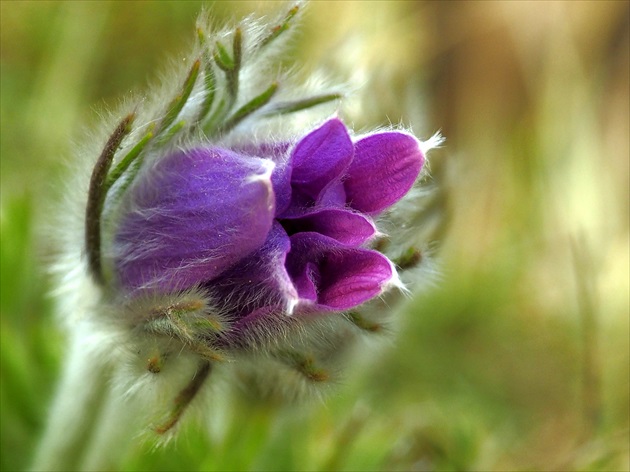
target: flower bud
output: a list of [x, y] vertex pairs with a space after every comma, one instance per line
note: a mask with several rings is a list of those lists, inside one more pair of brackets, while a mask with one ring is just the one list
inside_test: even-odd
[[[426, 145], [404, 130], [384, 130], [357, 136], [325, 105], [341, 98], [335, 90], [307, 91], [281, 77], [269, 77], [267, 62], [275, 56], [298, 11], [296, 7], [269, 29], [245, 22], [233, 30], [211, 37], [201, 24], [193, 60], [170, 98], [157, 98], [154, 104], [138, 104], [110, 134], [92, 173], [85, 214], [85, 261], [98, 302], [90, 315], [96, 326], [124, 336], [131, 365], [143, 365], [142, 386], [147, 386], [147, 375], [164, 376], [177, 351], [200, 360], [196, 374], [173, 401], [170, 417], [154, 430], [162, 434], [173, 427], [212, 371], [210, 367], [231, 359], [233, 368], [253, 368], [262, 378], [279, 379], [255, 366], [270, 364], [299, 373], [305, 386], [330, 381], [335, 369], [330, 367], [355, 334], [380, 331], [380, 324], [366, 317], [363, 308], [378, 301], [388, 290], [403, 288], [396, 266], [381, 250], [384, 235], [379, 229], [381, 222], [415, 185], [425, 165]], [[404, 270], [418, 263], [417, 250], [410, 244], [404, 248]], [[295, 112], [310, 118], [308, 126], [296, 129]], [[138, 386], [128, 389], [140, 395]]]

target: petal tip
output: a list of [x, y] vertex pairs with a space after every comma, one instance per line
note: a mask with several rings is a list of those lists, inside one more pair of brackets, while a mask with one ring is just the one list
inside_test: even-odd
[[265, 190], [268, 210], [273, 212], [275, 204], [275, 196], [274, 187], [272, 181], [272, 174], [275, 167], [275, 163], [269, 160], [263, 160], [260, 172], [253, 173], [245, 178], [245, 184], [261, 184]]
[[417, 138], [409, 133], [400, 131], [388, 131], [365, 136], [354, 143], [355, 155], [344, 184], [345, 189], [350, 205], [359, 211], [372, 215], [376, 215], [397, 202], [411, 189], [420, 174], [425, 161], [422, 144]]
[[296, 309], [300, 302], [300, 299], [297, 297], [289, 297], [285, 302], [285, 312], [284, 312], [287, 317], [290, 317], [294, 315]]
[[420, 141], [419, 144], [420, 149], [424, 156], [426, 156], [426, 153], [433, 149], [438, 148], [444, 143], [445, 139], [439, 131], [425, 141]]

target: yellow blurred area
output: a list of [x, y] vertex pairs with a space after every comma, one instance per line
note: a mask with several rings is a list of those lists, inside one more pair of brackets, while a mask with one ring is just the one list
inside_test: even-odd
[[349, 108], [354, 122], [363, 125], [389, 120], [412, 124], [416, 132], [426, 137], [439, 128], [447, 140], [443, 150], [437, 152], [432, 163], [436, 178], [448, 187], [451, 224], [443, 253], [451, 265], [479, 270], [504, 258], [504, 263], [524, 264], [528, 269], [522, 281], [523, 297], [548, 312], [566, 312], [566, 303], [576, 304], [575, 257], [589, 259], [588, 279], [597, 286], [598, 307], [603, 318], [627, 326], [629, 270], [628, 233], [630, 95], [628, 41], [629, 11], [627, 2], [533, 2], [325, 2], [312, 5], [306, 56], [334, 63], [348, 77], [361, 85], [359, 106]]

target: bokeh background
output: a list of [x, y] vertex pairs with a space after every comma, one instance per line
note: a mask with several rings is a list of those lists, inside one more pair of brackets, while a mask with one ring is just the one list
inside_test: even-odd
[[[343, 382], [325, 402], [285, 408], [243, 401], [220, 434], [208, 435], [192, 423], [177, 441], [157, 450], [149, 443], [134, 444], [122, 464], [128, 470], [629, 470], [629, 383], [629, 57], [630, 3], [624, 1], [562, 2], [321, 2], [313, 2], [291, 52], [306, 74], [323, 66], [334, 76], [362, 87], [344, 113], [358, 128], [403, 121], [424, 139], [440, 129], [448, 141], [431, 155], [433, 180], [444, 196], [440, 213], [446, 222], [437, 255], [441, 276], [400, 312], [400, 332], [377, 344], [349, 370]], [[221, 21], [272, 8], [268, 2], [92, 2], [2, 1], [1, 8], [1, 421], [1, 469], [18, 470], [27, 467], [45, 421], [64, 350], [64, 340], [52, 317], [44, 262], [54, 250], [46, 233], [51, 198], [63, 189], [67, 158], [102, 110], [116, 106], [127, 92], [143, 90], [169, 59], [177, 58], [192, 42], [196, 14], [205, 3]]]

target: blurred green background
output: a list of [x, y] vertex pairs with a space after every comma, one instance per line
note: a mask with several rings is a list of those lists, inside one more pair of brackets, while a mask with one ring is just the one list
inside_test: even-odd
[[[423, 139], [440, 129], [447, 139], [445, 146], [431, 154], [434, 178], [447, 195], [443, 213], [449, 224], [438, 251], [442, 274], [434, 288], [422, 292], [401, 314], [400, 332], [357, 363], [333, 395], [323, 403], [283, 408], [243, 403], [223, 434], [209, 439], [192, 424], [177, 441], [160, 450], [138, 443], [123, 463], [125, 470], [629, 470], [629, 383], [629, 60], [630, 2], [312, 2], [293, 49], [306, 74], [324, 64], [338, 77], [364, 85], [344, 115], [359, 128], [403, 120]], [[169, 58], [178, 58], [192, 42], [196, 14], [205, 2], [89, 2], [5, 1], [1, 2], [1, 247], [1, 470], [27, 468], [53, 394], [65, 343], [52, 318], [45, 267], [52, 249], [46, 230], [50, 199], [63, 187], [64, 164], [86, 127], [98, 122], [99, 110], [114, 107], [129, 90], [143, 91]], [[269, 2], [210, 2], [219, 21], [271, 9]]]

